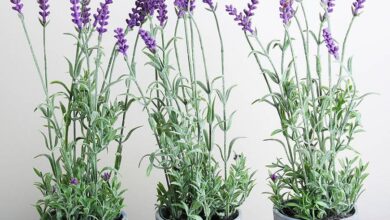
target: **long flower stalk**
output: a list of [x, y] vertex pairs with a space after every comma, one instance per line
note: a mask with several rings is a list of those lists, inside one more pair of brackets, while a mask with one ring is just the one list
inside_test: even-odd
[[350, 22], [342, 44], [342, 51], [341, 55], [340, 66], [339, 75], [341, 76], [343, 72], [343, 68], [345, 57], [346, 48], [348, 39], [349, 38], [352, 27], [356, 18], [356, 16], [353, 16]]
[[[226, 94], [226, 86], [225, 65], [224, 45], [221, 28], [220, 27], [219, 20], [218, 18], [215, 10], [212, 10], [213, 15], [216, 25], [219, 40], [220, 46], [220, 55], [221, 65], [222, 85], [222, 92], [225, 97]], [[224, 179], [226, 180], [228, 175], [227, 171], [228, 169], [227, 146], [227, 116], [227, 108], [226, 103], [224, 100], [222, 103], [222, 109], [223, 119], [222, 117], [223, 123], [223, 145], [224, 173]]]
[[47, 89], [43, 74], [42, 73], [33, 47], [31, 42], [30, 37], [28, 33], [24, 19], [24, 16], [21, 14], [19, 14], [20, 21], [21, 21], [25, 36], [27, 40], [31, 54], [33, 58], [34, 64], [40, 80], [46, 99], [48, 99], [48, 89]]
[[[179, 16], [176, 21], [174, 35], [174, 43], [173, 41], [175, 54], [176, 63], [178, 70], [180, 78], [181, 77], [183, 77], [182, 69], [181, 66], [179, 57], [180, 57], [178, 49], [177, 41], [178, 39], [178, 30], [181, 19], [182, 20]], [[184, 87], [181, 88], [181, 89], [183, 97], [183, 101], [185, 106], [186, 113], [188, 114], [189, 109], [188, 108], [188, 102], [186, 93]]]
[[[201, 132], [199, 114], [199, 105], [197, 86], [196, 76], [195, 69], [195, 60], [193, 41], [193, 31], [191, 26], [190, 30], [190, 34], [188, 28], [188, 19], [186, 14], [184, 17], [184, 24], [183, 22], [185, 33], [185, 38], [187, 53], [187, 58], [190, 77], [191, 83], [192, 92], [194, 96], [194, 100], [190, 100], [195, 107], [195, 111], [196, 115], [195, 116], [197, 121], [198, 137], [200, 137]], [[200, 141], [200, 139], [197, 140]]]
[[[115, 169], [119, 170], [120, 168], [121, 163], [122, 159], [123, 140], [124, 130], [124, 125], [126, 120], [127, 110], [129, 102], [130, 84], [129, 82], [127, 88], [126, 93], [125, 100], [124, 104], [125, 110], [122, 115], [122, 120], [121, 124], [120, 137], [118, 144], [115, 162]], [[135, 53], [136, 50], [138, 45], [139, 39], [139, 35], [137, 34], [136, 38], [134, 43], [132, 56], [131, 61], [133, 63], [129, 64], [128, 65], [129, 71], [132, 70], [129, 68], [134, 65]], [[127, 64], [129, 62], [126, 57], [126, 62]], [[133, 76], [135, 73], [130, 72]]]

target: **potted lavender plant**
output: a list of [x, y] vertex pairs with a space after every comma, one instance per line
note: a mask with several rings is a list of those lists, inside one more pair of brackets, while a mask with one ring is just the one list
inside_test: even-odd
[[[359, 96], [352, 75], [352, 58], [347, 59], [346, 48], [352, 25], [359, 16], [363, 7], [365, 0], [355, 0], [352, 6], [352, 18], [344, 39], [341, 43], [341, 50], [332, 35], [331, 25], [332, 15], [335, 5], [334, 0], [324, 0], [318, 1], [322, 7], [318, 31], [309, 26], [308, 15], [306, 13], [304, 1], [280, 0], [280, 15], [284, 29], [284, 37], [280, 40], [274, 40], [266, 45], [262, 43], [260, 33], [252, 27], [252, 20], [258, 1], [252, 0], [245, 12], [240, 12], [232, 5], [226, 6], [226, 11], [238, 21], [243, 30], [251, 51], [265, 80], [269, 93], [254, 102], [266, 102], [276, 109], [280, 119], [281, 127], [272, 133], [273, 138], [267, 141], [275, 141], [282, 146], [286, 154], [286, 159], [279, 159], [268, 167], [272, 170], [269, 183], [272, 190], [269, 197], [274, 205], [274, 220], [301, 219], [357, 219], [356, 202], [362, 192], [363, 182], [367, 175], [366, 170], [368, 165], [360, 161], [358, 153], [352, 157], [344, 156], [356, 153], [351, 143], [356, 133], [361, 132], [360, 114], [357, 108], [365, 96]], [[302, 44], [303, 53], [302, 58], [296, 53], [296, 48]], [[280, 53], [280, 58], [276, 61], [272, 58], [274, 49]], [[321, 57], [321, 52], [327, 48], [328, 54]], [[291, 33], [299, 33], [295, 38]], [[316, 49], [312, 50], [314, 44]]]
[[[112, 88], [122, 82], [127, 76], [115, 76], [114, 71], [115, 59], [117, 55], [117, 45], [113, 49], [107, 66], [102, 66], [103, 54], [102, 42], [108, 25], [110, 0], [103, 1], [92, 18], [88, 0], [70, 0], [71, 20], [75, 27], [74, 32], [66, 34], [75, 40], [75, 57], [65, 59], [68, 65], [69, 82], [57, 81], [49, 82], [48, 77], [51, 70], [47, 64], [46, 37], [46, 31], [49, 26], [49, 0], [38, 0], [40, 20], [43, 36], [43, 60], [39, 60], [34, 51], [25, 22], [23, 11], [23, 3], [19, 0], [11, 0], [12, 8], [16, 11], [24, 30], [35, 65], [45, 96], [45, 101], [36, 108], [41, 112], [46, 123], [44, 127], [46, 131], [42, 133], [47, 148], [47, 152], [38, 156], [46, 158], [50, 162], [51, 171], [45, 172], [34, 169], [41, 181], [35, 184], [42, 194], [42, 198], [38, 200], [35, 206], [41, 219], [125, 219], [126, 215], [122, 212], [124, 197], [118, 173], [121, 165], [123, 143], [128, 140], [134, 130], [126, 131], [125, 126], [126, 113], [134, 99], [127, 93], [123, 96], [114, 96], [110, 93]], [[99, 158], [113, 143], [117, 143], [115, 163], [112, 167], [99, 167]], [[49, 85], [58, 86], [60, 91], [51, 94], [49, 90]], [[129, 84], [125, 85], [128, 92]], [[44, 64], [42, 69], [40, 62]]]
[[[228, 133], [231, 127], [233, 114], [228, 114], [227, 107], [230, 93], [233, 87], [227, 87], [225, 80], [224, 55], [222, 36], [213, 2], [206, 0], [206, 5], [216, 25], [216, 33], [220, 40], [220, 49], [221, 68], [216, 76], [210, 76], [207, 64], [206, 50], [203, 46], [201, 31], [194, 15], [194, 1], [184, 1], [178, 0], [174, 2], [176, 13], [174, 33], [170, 33], [166, 27], [168, 25], [167, 6], [164, 0], [154, 1], [150, 0], [137, 0], [127, 22], [127, 30], [135, 30], [139, 33], [135, 41], [132, 53], [128, 54], [128, 45], [125, 39], [126, 33], [122, 28], [117, 29], [119, 46], [131, 76], [131, 80], [139, 94], [136, 98], [142, 105], [146, 111], [150, 127], [155, 137], [158, 149], [144, 157], [150, 161], [147, 171], [148, 175], [155, 168], [163, 170], [165, 175], [165, 182], [157, 184], [157, 205], [156, 220], [169, 219], [173, 220], [192, 219], [196, 220], [227, 219], [241, 219], [241, 214], [238, 209], [248, 196], [254, 186], [253, 175], [246, 166], [246, 158], [242, 155], [235, 155], [233, 148], [238, 138], [228, 139]], [[135, 52], [140, 40], [144, 41], [146, 46], [143, 51], [150, 61], [146, 64], [152, 69], [145, 74], [153, 74], [154, 80], [146, 87], [139, 84], [136, 73]], [[223, 137], [220, 144], [215, 139], [216, 132], [221, 132]], [[222, 112], [218, 113], [215, 108], [220, 103]], [[197, 60], [195, 54], [200, 54], [203, 59]], [[222, 167], [217, 160], [223, 161]], [[215, 151], [219, 157], [213, 156]]]

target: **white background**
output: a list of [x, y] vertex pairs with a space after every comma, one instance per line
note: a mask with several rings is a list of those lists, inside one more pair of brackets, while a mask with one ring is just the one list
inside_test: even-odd
[[[47, 171], [49, 164], [43, 159], [33, 159], [37, 155], [46, 151], [39, 131], [42, 127], [43, 121], [33, 110], [44, 98], [19, 21], [8, 0], [1, 0], [0, 7], [0, 219], [9, 220], [38, 218], [33, 205], [41, 195], [32, 184], [38, 180], [32, 170], [33, 166]], [[389, 72], [390, 52], [389, 40], [390, 36], [390, 0], [367, 1], [363, 14], [358, 20], [353, 29], [349, 44], [349, 53], [354, 55], [354, 73], [357, 86], [361, 92], [378, 92], [380, 96], [371, 96], [361, 106], [362, 119], [366, 133], [358, 135], [354, 142], [354, 146], [361, 154], [364, 161], [369, 161], [370, 176], [365, 183], [365, 191], [358, 203], [361, 220], [383, 220], [390, 219], [390, 190], [389, 151], [390, 120], [389, 115], [390, 103]], [[272, 219], [272, 204], [263, 193], [269, 190], [266, 184], [267, 172], [266, 165], [283, 156], [283, 152], [277, 144], [263, 142], [278, 125], [278, 119], [274, 110], [264, 104], [251, 106], [250, 102], [266, 93], [265, 83], [259, 74], [253, 59], [247, 58], [248, 47], [240, 30], [222, 9], [225, 4], [232, 3], [244, 8], [244, 2], [220, 2], [219, 12], [226, 46], [228, 83], [239, 85], [234, 91], [230, 103], [230, 110], [239, 110], [233, 125], [232, 136], [247, 136], [237, 146], [236, 151], [246, 153], [250, 167], [257, 171], [257, 184], [253, 192], [242, 208], [245, 220]], [[145, 163], [138, 169], [138, 163], [141, 157], [155, 149], [155, 144], [148, 126], [144, 126], [125, 144], [122, 174], [123, 186], [128, 189], [126, 196], [126, 210], [132, 220], [137, 219], [145, 220], [153, 219], [155, 205], [156, 183], [162, 179], [162, 173], [155, 169], [150, 177], [145, 176]], [[74, 49], [70, 38], [61, 33], [73, 31], [70, 20], [69, 1], [51, 1], [51, 20], [48, 32], [48, 44], [50, 79], [68, 80], [64, 56], [73, 57]], [[282, 28], [278, 13], [278, 0], [261, 0], [254, 22], [259, 29], [261, 37], [267, 41], [282, 36]], [[218, 69], [218, 46], [211, 15], [204, 12], [203, 6], [199, 6], [196, 15], [204, 35], [204, 39], [209, 56], [208, 61], [211, 68]], [[111, 48], [114, 42], [112, 35], [112, 28], [125, 25], [124, 21], [134, 1], [117, 0], [113, 5], [109, 31], [105, 41], [106, 48]], [[333, 19], [334, 36], [341, 41], [351, 15], [350, 8], [351, 0], [337, 1]], [[35, 1], [26, 1], [24, 10], [28, 26], [40, 58], [41, 56], [41, 30], [37, 18], [38, 9]], [[129, 127], [146, 124], [145, 115], [138, 106], [131, 110], [127, 123]], [[318, 1], [306, 0], [306, 9], [309, 15], [311, 25], [318, 24]], [[151, 71], [138, 72], [142, 82], [151, 78]], [[116, 74], [122, 74], [125, 70], [123, 62], [119, 62]], [[144, 56], [140, 55], [138, 59], [139, 67], [145, 62]], [[105, 164], [113, 161], [104, 159]], [[169, 26], [174, 25], [171, 19]]]

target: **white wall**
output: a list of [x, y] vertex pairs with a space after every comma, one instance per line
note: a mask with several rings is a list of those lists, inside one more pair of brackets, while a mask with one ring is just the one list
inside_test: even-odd
[[[48, 164], [44, 159], [32, 159], [45, 150], [39, 131], [43, 123], [39, 114], [32, 111], [43, 99], [42, 92], [17, 16], [10, 8], [9, 0], [1, 0], [0, 5], [0, 167], [0, 219], [8, 220], [19, 219], [37, 219], [36, 213], [32, 205], [41, 196], [32, 184], [38, 180], [31, 168], [48, 169]], [[355, 25], [350, 42], [350, 52], [355, 58], [355, 80], [361, 92], [373, 91], [381, 94], [367, 99], [361, 107], [364, 127], [367, 132], [358, 136], [353, 144], [361, 152], [363, 159], [370, 162], [369, 170], [370, 174], [365, 186], [366, 190], [358, 204], [362, 220], [390, 219], [390, 195], [389, 146], [390, 72], [388, 68], [390, 59], [389, 1], [368, 1], [364, 14]], [[266, 184], [267, 171], [265, 166], [284, 154], [278, 145], [262, 142], [278, 125], [278, 118], [274, 111], [265, 105], [249, 105], [254, 99], [265, 94], [266, 90], [263, 80], [258, 74], [254, 60], [247, 58], [248, 50], [241, 31], [222, 10], [225, 2], [220, 2], [220, 13], [226, 46], [228, 78], [229, 84], [239, 84], [232, 96], [230, 108], [238, 110], [232, 135], [249, 137], [241, 141], [237, 151], [243, 151], [248, 157], [249, 165], [257, 170], [257, 184], [251, 196], [243, 207], [245, 219], [251, 220], [272, 218], [271, 204], [262, 193], [269, 190]], [[153, 219], [156, 183], [162, 178], [161, 172], [155, 171], [149, 179], [145, 174], [145, 165], [138, 169], [138, 162], [141, 156], [154, 150], [154, 141], [146, 125], [142, 130], [136, 133], [124, 148], [123, 185], [129, 190], [126, 194], [126, 210], [133, 219]], [[66, 64], [63, 56], [73, 56], [72, 41], [61, 33], [71, 31], [69, 1], [51, 1], [51, 21], [48, 34], [50, 79], [66, 79]], [[255, 21], [259, 28], [262, 36], [267, 40], [281, 36], [281, 27], [278, 15], [278, 1], [262, 0]], [[210, 18], [208, 14], [197, 12], [201, 15], [198, 22], [205, 34], [206, 47], [211, 57], [209, 63], [216, 70], [218, 63], [215, 31], [209, 24]], [[107, 48], [112, 47], [112, 27], [122, 26], [129, 10], [133, 5], [132, 1], [116, 0], [113, 7], [109, 38]], [[350, 1], [335, 1], [338, 5], [333, 20], [334, 35], [340, 40], [350, 15]], [[40, 43], [41, 30], [36, 18], [37, 8], [35, 1], [25, 1], [25, 10], [28, 26], [38, 50]], [[145, 125], [146, 120], [139, 107], [131, 110], [128, 126]], [[307, 8], [312, 24], [316, 24], [318, 15], [316, 5], [319, 0], [309, 2]], [[125, 70], [121, 62], [118, 66], [118, 74]], [[146, 72], [139, 75], [145, 80], [149, 78]], [[141, 65], [146, 59], [142, 58], [137, 62]]]

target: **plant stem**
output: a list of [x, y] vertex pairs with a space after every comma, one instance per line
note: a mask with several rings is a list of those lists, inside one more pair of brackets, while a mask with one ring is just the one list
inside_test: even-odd
[[[195, 20], [192, 16], [190, 16], [191, 20], [194, 24], [198, 36], [199, 42], [201, 49], [203, 63], [207, 87], [207, 92], [208, 108], [213, 108], [212, 111], [214, 111], [214, 106], [212, 102], [211, 93], [212, 95], [212, 89], [210, 84], [210, 80], [207, 67], [206, 58], [203, 43], [201, 34], [197, 24]], [[210, 176], [211, 174], [211, 153], [213, 146], [213, 138], [214, 134], [213, 125], [213, 121], [210, 121], [208, 117], [207, 119], [208, 127], [208, 165]]]
[[[316, 98], [313, 86], [313, 79], [312, 79], [310, 63], [309, 54], [310, 47], [309, 42], [309, 28], [305, 10], [302, 2], [300, 3], [304, 16], [304, 17], [306, 28], [306, 37], [304, 36], [304, 32], [300, 23], [297, 17], [295, 15], [294, 17], [297, 23], [301, 36], [303, 44], [305, 56], [306, 65], [307, 73], [307, 88], [310, 88], [311, 93], [314, 117], [314, 132], [317, 136], [318, 141], [321, 147], [322, 145], [323, 147], [321, 136], [319, 132], [319, 129], [317, 129], [319, 117], [318, 116], [316, 101]], [[307, 144], [311, 145], [311, 142]]]
[[34, 63], [40, 79], [42, 87], [44, 91], [46, 98], [47, 100], [48, 98], [48, 91], [46, 86], [45, 86], [46, 84], [43, 77], [41, 70], [39, 66], [38, 61], [35, 54], [27, 29], [25, 24], [23, 15], [20, 14], [18, 15], [21, 21], [22, 25], [26, 38], [28, 42], [29, 48], [33, 58]]
[[[317, 54], [316, 59], [318, 82], [318, 96], [321, 97], [322, 97], [322, 76], [320, 51], [321, 41], [321, 33], [323, 28], [324, 22], [325, 21], [321, 21], [319, 30], [317, 38]], [[321, 129], [321, 136], [322, 142], [320, 143], [322, 151], [325, 152], [326, 150], [326, 142], [324, 139], [324, 129]], [[322, 110], [321, 113], [319, 117], [318, 117], [321, 122], [321, 128], [325, 127], [324, 126], [324, 116]], [[322, 107], [323, 103], [320, 99], [319, 102], [320, 110]]]
[[[55, 117], [52, 106], [48, 97], [46, 97], [46, 101], [47, 109], [46, 107], [47, 113], [47, 125], [49, 140], [49, 145], [50, 147], [52, 160], [55, 161], [55, 156], [53, 151], [54, 145], [53, 147], [52, 132], [51, 126], [50, 119], [48, 118]], [[46, 25], [43, 25], [43, 47], [44, 61], [44, 65], [45, 85], [47, 93], [48, 94], [49, 94], [48, 83], [48, 76], [47, 59], [46, 40]], [[60, 177], [58, 174], [57, 168], [56, 167], [52, 167], [53, 172], [54, 176], [58, 179], [60, 179]]]
[[348, 39], [350, 33], [354, 22], [356, 17], [357, 16], [353, 16], [353, 18], [351, 20], [349, 25], [343, 42], [342, 51], [341, 59], [340, 64], [340, 69], [339, 74], [341, 78], [342, 73], [344, 60], [345, 58], [346, 46]]
[[[44, 61], [45, 83], [46, 89], [48, 92], [49, 94], [48, 85], [48, 76], [47, 59], [46, 41], [46, 26], [43, 26], [43, 43]], [[49, 118], [47, 121], [49, 140], [50, 147], [51, 149], [53, 148], [51, 127]], [[50, 115], [52, 110], [49, 106], [51, 106], [48, 99], [47, 100], [47, 110]], [[54, 159], [54, 156], [53, 157]]]
[[99, 69], [101, 54], [101, 48], [100, 48], [102, 40], [102, 35], [99, 35], [98, 39], [97, 54], [95, 64], [94, 79], [95, 86], [94, 103], [94, 110], [98, 111], [98, 81]]
[[[122, 120], [121, 124], [120, 137], [118, 144], [115, 162], [115, 169], [119, 171], [122, 159], [123, 139], [124, 132], [124, 128], [128, 107], [130, 87], [130, 82], [128, 82], [127, 91], [126, 90], [125, 104], [124, 102], [125, 109], [122, 115]], [[133, 49], [132, 60], [134, 62], [135, 56], [135, 52], [138, 44], [139, 38], [139, 34], [137, 34], [134, 45]], [[132, 64], [132, 65], [135, 64], [133, 62]], [[131, 65], [128, 67], [131, 68]]]
[[[177, 65], [179, 74], [180, 78], [181, 77], [183, 76], [181, 68], [180, 61], [179, 57], [180, 57], [177, 45], [177, 34], [180, 18], [177, 18], [176, 25], [175, 24], [174, 39], [174, 48], [176, 60]], [[188, 113], [188, 99], [187, 101], [185, 90], [183, 85], [182, 87], [182, 91], [184, 106], [185, 104], [186, 113]]]
[[[218, 17], [217, 18], [216, 11], [212, 10], [217, 29], [220, 44], [221, 64], [222, 84], [222, 92], [225, 97], [226, 93], [226, 88], [225, 69], [225, 61], [224, 48], [224, 44], [221, 30]], [[227, 112], [226, 100], [222, 101], [223, 119], [223, 146], [224, 152], [223, 151], [224, 159], [223, 157], [224, 166], [224, 179], [226, 180], [228, 176], [227, 171], [228, 163], [227, 165], [228, 160], [227, 155]]]
[[116, 46], [114, 46], [111, 53], [109, 61], [104, 77], [100, 91], [100, 93], [102, 93], [106, 85], [108, 78], [109, 80], [110, 72], [111, 74], [114, 67], [114, 65], [117, 55]]
[[[305, 140], [306, 145], [309, 145], [309, 135], [308, 137], [309, 131], [306, 130], [308, 126], [308, 122], [305, 113], [306, 115], [306, 112], [305, 103], [303, 102], [302, 93], [301, 94], [298, 72], [299, 72], [297, 68], [296, 62], [296, 58], [293, 46], [291, 37], [288, 29], [286, 27], [286, 31], [288, 39], [290, 42], [290, 49], [293, 61], [294, 68], [295, 72], [295, 78], [299, 95], [298, 95], [300, 100], [301, 108], [301, 112], [303, 120], [305, 125], [304, 128], [305, 128], [304, 131], [303, 138], [307, 140]], [[308, 182], [308, 180], [306, 172], [304, 165], [301, 166], [303, 166], [302, 168], [304, 172], [303, 175], [304, 173], [305, 182]], [[297, 153], [300, 158], [302, 161], [301, 154], [301, 153]]]
[[[193, 63], [194, 59], [194, 51], [193, 42], [192, 29], [191, 32], [191, 42], [190, 42], [187, 24], [187, 18], [185, 15], [184, 20], [185, 34], [187, 53], [187, 57], [189, 70], [191, 83], [192, 92], [193, 96], [193, 100], [191, 100], [191, 101], [195, 108], [195, 111], [197, 123], [198, 138], [198, 142], [200, 142], [200, 136], [201, 132], [199, 114], [199, 106], [198, 102], [199, 102], [197, 95], [197, 89], [195, 72], [195, 64]], [[190, 45], [192, 46], [192, 50], [191, 51]]]
[[[69, 73], [72, 75], [72, 83], [69, 96], [69, 100], [66, 114], [64, 118], [65, 122], [65, 141], [64, 139], [65, 147], [66, 149], [70, 149], [68, 148], [69, 142], [69, 131], [70, 125], [72, 121], [72, 116], [71, 118], [72, 113], [71, 109], [74, 96], [74, 86], [76, 83], [76, 77], [75, 72], [78, 67], [78, 65], [80, 46], [79, 41], [81, 37], [81, 30], [78, 35], [77, 42], [75, 60], [74, 64], [74, 68], [73, 73]], [[74, 146], [74, 152], [73, 150], [74, 156], [74, 160], [76, 160], [76, 146]]]

